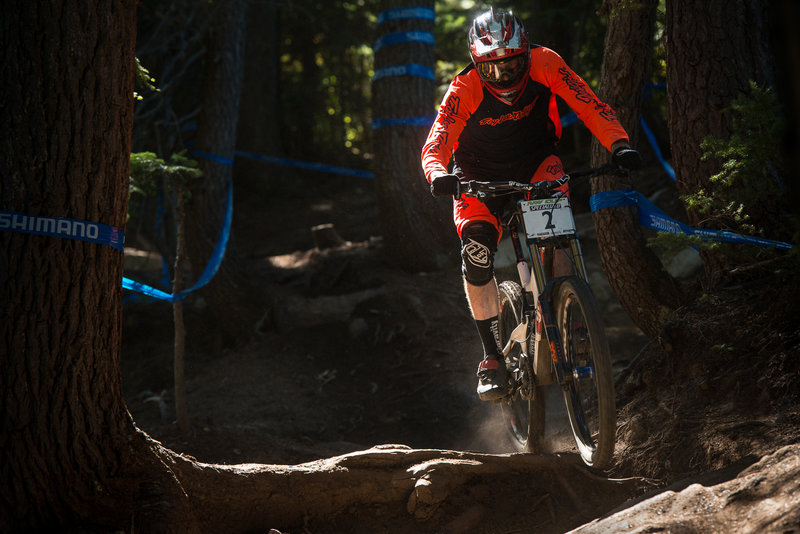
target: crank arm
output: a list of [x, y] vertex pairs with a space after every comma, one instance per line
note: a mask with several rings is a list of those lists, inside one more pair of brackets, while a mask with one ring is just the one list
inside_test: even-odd
[[528, 332], [529, 322], [529, 317], [526, 315], [523, 319], [514, 329], [511, 333], [508, 341], [503, 349], [503, 356], [506, 357], [511, 351], [514, 344], [520, 344], [524, 354], [528, 351], [526, 346], [529, 330]]

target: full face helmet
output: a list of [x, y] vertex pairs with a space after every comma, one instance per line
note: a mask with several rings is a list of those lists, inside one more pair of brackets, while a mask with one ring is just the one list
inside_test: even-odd
[[530, 58], [530, 45], [526, 31], [521, 21], [509, 11], [492, 9], [475, 18], [468, 34], [469, 48], [473, 63], [482, 81], [494, 94], [502, 98], [513, 100], [527, 83]]

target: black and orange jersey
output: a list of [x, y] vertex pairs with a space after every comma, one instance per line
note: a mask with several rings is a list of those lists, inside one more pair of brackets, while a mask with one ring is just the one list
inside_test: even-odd
[[429, 182], [433, 171], [446, 171], [452, 156], [454, 164], [453, 172], [477, 180], [506, 180], [529, 181], [539, 164], [548, 156], [554, 152], [561, 135], [561, 125], [555, 96], [561, 97], [608, 150], [614, 142], [629, 139], [610, 106], [601, 101], [581, 78], [571, 70], [557, 53], [545, 47], [535, 46], [531, 49], [529, 81], [511, 105], [494, 96], [482, 83], [472, 63], [454, 78], [446, 93], [422, 151], [422, 167]]

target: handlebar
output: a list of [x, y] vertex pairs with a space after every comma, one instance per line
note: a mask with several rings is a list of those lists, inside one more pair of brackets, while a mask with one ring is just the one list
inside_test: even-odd
[[612, 174], [619, 175], [627, 173], [627, 170], [612, 164], [606, 164], [602, 166], [566, 174], [558, 179], [550, 181], [540, 181], [529, 183], [524, 183], [513, 181], [495, 181], [485, 182], [473, 180], [458, 183], [457, 199], [463, 195], [474, 198], [483, 199], [518, 193], [531, 193], [535, 196], [546, 194], [576, 178], [589, 178], [605, 174]]

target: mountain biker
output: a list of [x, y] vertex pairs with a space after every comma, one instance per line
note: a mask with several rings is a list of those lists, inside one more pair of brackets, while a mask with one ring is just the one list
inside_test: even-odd
[[[433, 197], [454, 196], [453, 218], [461, 242], [462, 270], [467, 300], [483, 346], [484, 356], [478, 367], [478, 395], [483, 400], [499, 400], [506, 392], [506, 371], [497, 335], [498, 313], [498, 295], [494, 272], [494, 257], [501, 235], [500, 215], [504, 199], [487, 200], [485, 204], [473, 198], [455, 198], [460, 180], [512, 180], [526, 183], [560, 178], [564, 173], [557, 149], [561, 128], [555, 96], [561, 97], [612, 155], [612, 162], [632, 170], [641, 166], [641, 157], [629, 144], [629, 138], [610, 106], [600, 101], [583, 80], [571, 70], [557, 53], [543, 46], [531, 45], [522, 22], [509, 11], [492, 9], [475, 18], [467, 35], [472, 62], [453, 78], [443, 99], [422, 151], [421, 163]], [[561, 276], [569, 272], [569, 259], [563, 255], [554, 259], [554, 275]], [[452, 156], [452, 171], [447, 171]], [[568, 194], [566, 185], [559, 189]]]

